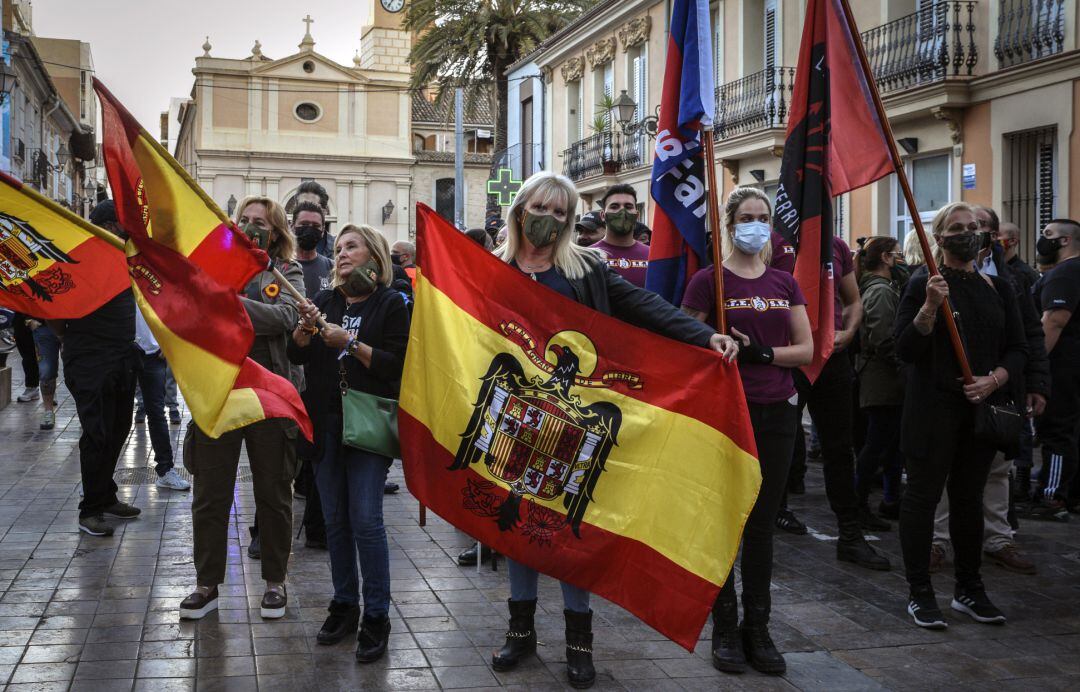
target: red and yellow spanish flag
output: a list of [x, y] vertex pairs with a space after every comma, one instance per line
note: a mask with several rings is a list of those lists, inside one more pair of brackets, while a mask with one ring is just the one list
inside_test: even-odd
[[93, 80], [102, 108], [104, 159], [121, 226], [128, 232], [127, 262], [137, 303], [165, 354], [197, 425], [210, 437], [268, 418], [283, 417], [295, 420], [306, 438], [311, 439], [311, 424], [295, 387], [287, 380], [268, 371], [247, 357], [254, 339], [253, 328], [237, 293], [270, 263], [266, 254], [248, 241], [166, 151], [152, 138], [98, 80]]
[[731, 568], [745, 522], [756, 499], [760, 477], [752, 431], [737, 369], [714, 352], [666, 339], [572, 302], [490, 255], [425, 206], [417, 204], [418, 271], [415, 304], [400, 401], [399, 426], [406, 479], [411, 492], [441, 517], [512, 559], [614, 601], [690, 651]]
[[10, 176], [0, 172], [0, 304], [21, 313], [42, 319], [72, 319], [82, 317], [109, 301], [129, 285], [123, 252], [98, 235], [105, 232]]

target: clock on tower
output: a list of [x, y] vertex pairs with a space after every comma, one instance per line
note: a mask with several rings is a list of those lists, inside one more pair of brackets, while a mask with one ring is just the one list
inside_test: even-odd
[[361, 32], [360, 68], [367, 70], [376, 70], [406, 74], [410, 72], [408, 56], [411, 45], [411, 34], [402, 29], [406, 0], [372, 0], [369, 5], [369, 13]]

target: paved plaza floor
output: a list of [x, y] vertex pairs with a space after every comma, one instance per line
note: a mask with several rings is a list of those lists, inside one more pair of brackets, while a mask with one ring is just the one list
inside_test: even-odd
[[[198, 622], [179, 622], [178, 603], [193, 587], [190, 493], [162, 490], [153, 486], [148, 435], [144, 426], [135, 426], [118, 468], [121, 498], [143, 509], [140, 519], [124, 524], [112, 538], [94, 538], [77, 532], [79, 426], [72, 401], [62, 387], [55, 431], [38, 431], [39, 405], [14, 403], [0, 412], [0, 680], [11, 690], [285, 690], [485, 688], [556, 689], [565, 687], [561, 601], [556, 582], [543, 578], [538, 616], [539, 656], [512, 673], [494, 673], [488, 664], [506, 629], [506, 570], [459, 568], [453, 558], [469, 540], [434, 515], [420, 528], [416, 501], [406, 493], [399, 462], [390, 472], [403, 491], [386, 499], [393, 595], [391, 647], [385, 659], [367, 666], [354, 662], [352, 640], [327, 648], [314, 641], [331, 594], [328, 553], [305, 548], [302, 538], [294, 542], [289, 581], [289, 606], [284, 620], [261, 621], [258, 608], [263, 589], [259, 563], [246, 557], [247, 533], [254, 511], [251, 482], [237, 484], [226, 584], [221, 587], [220, 610]], [[708, 626], [693, 655], [670, 642], [621, 609], [594, 597], [597, 689], [663, 690], [740, 689], [786, 690], [941, 689], [1080, 689], [1080, 521], [1067, 525], [1025, 523], [1017, 541], [1040, 568], [1037, 576], [1018, 576], [986, 564], [983, 574], [991, 596], [1010, 618], [1005, 626], [979, 625], [949, 610], [947, 632], [916, 629], [904, 612], [906, 593], [895, 530], [877, 535], [875, 542], [895, 564], [891, 573], [870, 572], [835, 560], [835, 526], [824, 497], [820, 465], [811, 464], [807, 495], [792, 497], [792, 506], [813, 530], [809, 536], [777, 536], [772, 635], [788, 660], [788, 675], [775, 679], [751, 672], [736, 677], [715, 672], [709, 661]], [[945, 572], [934, 577], [943, 606], [951, 592], [951, 577]], [[294, 505], [298, 523], [304, 500], [296, 499]], [[174, 442], [183, 427], [172, 427]]]

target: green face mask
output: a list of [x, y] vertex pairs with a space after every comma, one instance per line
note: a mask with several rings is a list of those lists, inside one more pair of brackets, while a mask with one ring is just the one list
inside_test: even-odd
[[523, 227], [523, 232], [526, 238], [537, 248], [546, 247], [555, 241], [560, 231], [567, 225], [559, 221], [553, 215], [538, 215], [526, 211]]
[[354, 267], [341, 286], [342, 292], [351, 297], [357, 297], [367, 295], [373, 292], [378, 280], [378, 265], [374, 260], [370, 260], [359, 267]]
[[265, 251], [269, 248], [270, 230], [261, 228], [251, 223], [249, 223], [241, 228], [245, 235], [259, 248]]
[[605, 214], [605, 221], [607, 228], [617, 235], [624, 236], [631, 234], [635, 229], [637, 221], [637, 214], [628, 210], [623, 209], [616, 212], [610, 212]]

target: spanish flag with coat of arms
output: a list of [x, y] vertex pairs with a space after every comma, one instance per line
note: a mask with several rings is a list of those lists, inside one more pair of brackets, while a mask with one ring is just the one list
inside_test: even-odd
[[690, 651], [732, 566], [744, 526], [761, 483], [754, 440], [738, 372], [715, 352], [669, 340], [583, 306], [543, 286], [483, 250], [424, 205], [417, 204], [418, 271], [415, 304], [400, 400], [399, 427], [406, 480], [412, 493], [441, 517], [512, 559], [619, 604]]
[[98, 79], [93, 80], [102, 108], [104, 159], [121, 226], [131, 235], [127, 245], [128, 269], [137, 303], [169, 362], [196, 424], [210, 437], [268, 418], [283, 417], [295, 420], [307, 440], [312, 438], [311, 424], [296, 388], [287, 380], [271, 372], [247, 357], [254, 339], [253, 327], [238, 295], [255, 275], [269, 267], [269, 258], [240, 232], [165, 150], [138, 123]]

